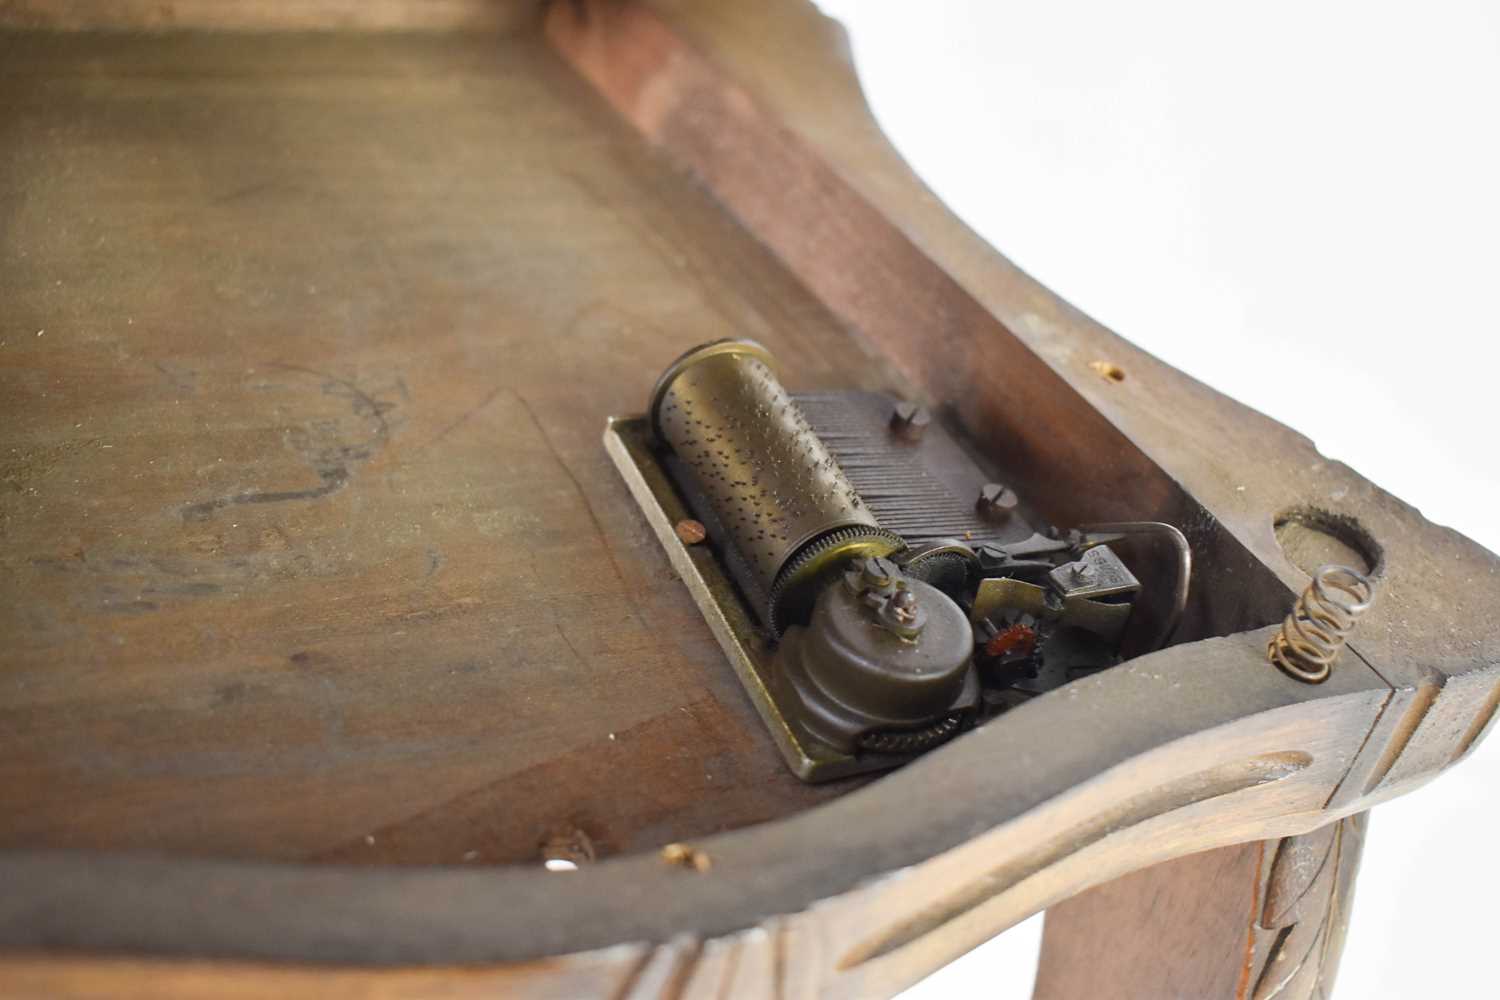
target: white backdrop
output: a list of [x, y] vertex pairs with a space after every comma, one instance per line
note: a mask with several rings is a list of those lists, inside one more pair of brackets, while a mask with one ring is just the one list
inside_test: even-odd
[[[1321, 448], [1441, 522], [1500, 552], [1500, 480], [1495, 381], [1500, 371], [1500, 194], [1500, 3], [1488, 2], [1171, 4], [819, 1], [846, 24], [869, 101], [887, 134], [935, 192], [990, 243], [1086, 312], [1166, 361], [1310, 436]], [[1496, 997], [1493, 902], [1500, 880], [1493, 863], [1500, 738], [1493, 738], [1466, 763], [1431, 785], [1374, 812], [1336, 996], [1347, 999]], [[908, 999], [1028, 997], [1041, 929], [1037, 917], [911, 989]]]

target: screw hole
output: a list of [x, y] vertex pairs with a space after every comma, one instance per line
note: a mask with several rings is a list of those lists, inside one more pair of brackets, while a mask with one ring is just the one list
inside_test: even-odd
[[567, 872], [576, 871], [586, 864], [596, 860], [596, 850], [590, 837], [580, 828], [564, 825], [555, 828], [541, 845], [541, 855], [544, 868], [550, 872]]
[[1091, 369], [1107, 380], [1118, 383], [1124, 381], [1126, 376], [1124, 370], [1114, 363], [1103, 360], [1097, 360], [1090, 363]]

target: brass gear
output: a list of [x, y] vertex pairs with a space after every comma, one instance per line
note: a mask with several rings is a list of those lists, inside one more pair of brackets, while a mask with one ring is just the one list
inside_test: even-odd
[[949, 740], [959, 732], [963, 725], [964, 713], [958, 711], [918, 730], [883, 730], [867, 732], [858, 737], [857, 746], [862, 751], [886, 754], [903, 754], [923, 752]]
[[865, 525], [848, 525], [828, 532], [806, 544], [782, 566], [769, 592], [767, 624], [774, 636], [779, 637], [788, 625], [806, 617], [817, 594], [816, 584], [831, 566], [859, 556], [872, 557], [893, 555], [905, 548], [905, 541], [894, 533], [881, 528]]

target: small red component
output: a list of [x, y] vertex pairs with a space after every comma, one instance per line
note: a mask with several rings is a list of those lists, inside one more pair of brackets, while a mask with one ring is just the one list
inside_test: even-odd
[[999, 658], [1011, 652], [1018, 652], [1025, 656], [1031, 655], [1035, 649], [1038, 635], [1033, 627], [1022, 624], [1013, 624], [998, 633], [985, 644], [986, 655], [993, 658]]

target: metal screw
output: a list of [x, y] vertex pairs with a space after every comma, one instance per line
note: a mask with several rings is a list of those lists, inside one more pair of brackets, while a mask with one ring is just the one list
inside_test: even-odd
[[979, 545], [975, 550], [982, 568], [987, 569], [997, 568], [1005, 564], [1009, 558], [1008, 554], [1003, 547], [987, 543]]
[[894, 408], [890, 421], [890, 428], [898, 436], [911, 441], [920, 440], [931, 420], [930, 413], [926, 408], [910, 402], [900, 402]]
[[918, 609], [916, 597], [910, 590], [903, 589], [898, 591], [891, 600], [892, 612], [898, 620], [908, 623], [915, 620]]
[[1081, 561], [1072, 564], [1070, 568], [1070, 575], [1073, 580], [1080, 583], [1089, 581], [1094, 575], [1094, 570], [1091, 564]]
[[899, 574], [899, 571], [893, 562], [883, 556], [867, 560], [863, 567], [864, 580], [870, 585], [879, 588], [889, 587]]
[[691, 519], [685, 519], [678, 522], [675, 526], [675, 531], [680, 540], [687, 545], [696, 545], [706, 540], [706, 528], [701, 522]]
[[993, 520], [1006, 520], [1014, 512], [1018, 504], [1018, 499], [1014, 491], [1000, 483], [987, 483], [981, 488], [976, 507], [981, 514]]
[[709, 871], [712, 866], [712, 859], [706, 852], [690, 845], [678, 843], [670, 843], [660, 849], [660, 857], [667, 864], [703, 873]]
[[542, 856], [545, 867], [551, 872], [572, 871], [596, 859], [596, 852], [591, 839], [581, 828], [566, 826], [554, 828], [542, 846]]

